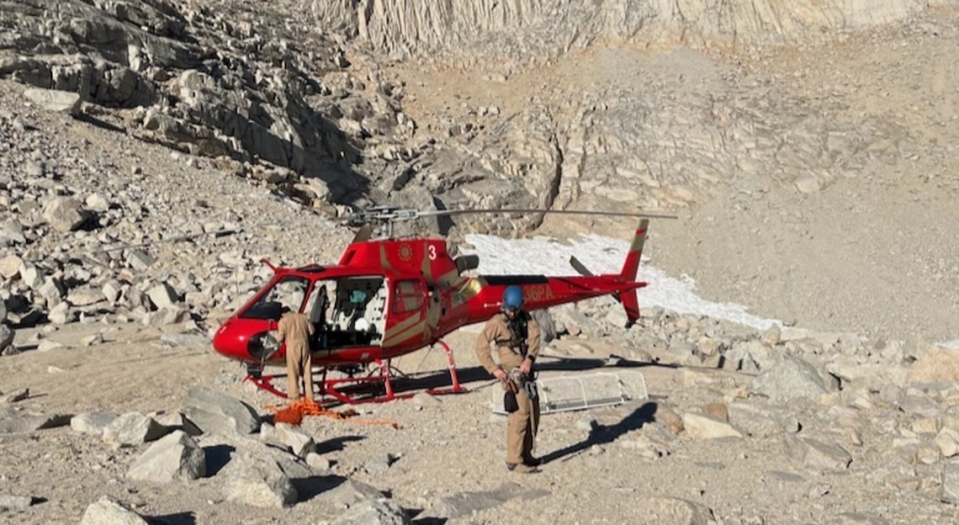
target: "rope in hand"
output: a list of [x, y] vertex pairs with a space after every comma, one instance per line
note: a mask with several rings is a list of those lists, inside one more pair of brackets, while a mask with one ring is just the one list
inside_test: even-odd
[[382, 425], [389, 425], [396, 429], [401, 428], [398, 422], [387, 420], [359, 420], [349, 419], [359, 414], [355, 410], [349, 409], [339, 412], [327, 409], [317, 403], [306, 401], [299, 401], [293, 403], [286, 407], [280, 408], [274, 405], [267, 406], [266, 409], [275, 413], [274, 418], [274, 423], [287, 423], [293, 425], [300, 425], [304, 416], [323, 416], [336, 420], [359, 424]]

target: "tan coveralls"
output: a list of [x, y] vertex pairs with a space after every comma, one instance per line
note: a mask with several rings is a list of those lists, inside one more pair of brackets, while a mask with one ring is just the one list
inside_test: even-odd
[[312, 374], [312, 363], [309, 340], [315, 331], [305, 314], [288, 312], [281, 319], [278, 324], [278, 335], [277, 339], [279, 343], [286, 342], [286, 357], [288, 377], [288, 394], [290, 402], [300, 400], [299, 379], [303, 377], [307, 401], [313, 402], [314, 396]]
[[[487, 322], [476, 343], [476, 352], [482, 366], [491, 374], [498, 368], [502, 368], [507, 373], [521, 365], [523, 358], [520, 354], [519, 340], [509, 327], [509, 322], [505, 313], [498, 313]], [[516, 395], [519, 409], [508, 416], [507, 427], [507, 463], [518, 464], [531, 460], [540, 414], [539, 400], [530, 400], [524, 389], [520, 388]], [[540, 347], [540, 330], [536, 321], [529, 317], [527, 324], [527, 356], [536, 361]], [[498, 347], [499, 366], [492, 359], [492, 345]], [[515, 315], [529, 315], [524, 310]]]

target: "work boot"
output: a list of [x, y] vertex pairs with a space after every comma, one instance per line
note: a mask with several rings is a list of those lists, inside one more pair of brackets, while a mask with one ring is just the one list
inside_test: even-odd
[[517, 464], [513, 463], [507, 463], [507, 467], [509, 471], [517, 473], [527, 474], [534, 473], [539, 473], [540, 470], [532, 466], [527, 465], [522, 463]]

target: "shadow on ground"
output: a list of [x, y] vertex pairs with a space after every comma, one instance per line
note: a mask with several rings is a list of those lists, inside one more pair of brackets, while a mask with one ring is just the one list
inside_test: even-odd
[[547, 454], [540, 458], [543, 463], [559, 460], [589, 449], [593, 446], [611, 443], [628, 432], [641, 429], [645, 424], [654, 421], [654, 417], [659, 405], [654, 402], [647, 402], [625, 417], [619, 422], [613, 425], [600, 425], [593, 428], [586, 439], [580, 442]]
[[181, 512], [178, 513], [148, 518], [147, 522], [153, 525], [196, 525], [197, 521], [193, 512]]
[[[577, 372], [601, 369], [655, 367], [679, 368], [679, 365], [640, 362], [619, 358], [613, 360], [602, 358], [564, 358], [544, 356], [535, 364], [539, 372]], [[391, 368], [393, 391], [395, 395], [408, 397], [419, 392], [428, 392], [432, 390], [448, 391], [452, 385], [451, 376], [447, 370], [432, 371], [419, 374], [405, 374], [396, 368]], [[367, 383], [338, 389], [338, 391], [360, 402], [369, 402], [372, 398], [385, 395], [385, 387], [380, 383]], [[467, 388], [478, 383], [488, 383], [493, 380], [486, 370], [478, 366], [457, 369], [457, 375], [460, 385]], [[331, 406], [338, 406], [340, 402], [332, 402]], [[321, 377], [315, 371], [313, 377]], [[317, 392], [321, 391], [317, 386]]]
[[347, 478], [334, 475], [328, 476], [314, 476], [292, 479], [291, 481], [298, 495], [298, 504], [307, 501], [323, 493], [333, 489], [345, 482]]

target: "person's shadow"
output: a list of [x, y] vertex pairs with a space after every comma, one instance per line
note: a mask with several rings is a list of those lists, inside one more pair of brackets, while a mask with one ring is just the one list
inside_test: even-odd
[[583, 441], [552, 452], [539, 458], [543, 464], [576, 454], [588, 449], [594, 445], [609, 444], [630, 431], [641, 429], [644, 424], [654, 421], [654, 416], [658, 407], [655, 402], [648, 402], [639, 407], [616, 424], [607, 426], [598, 425], [591, 430], [587, 438]]

